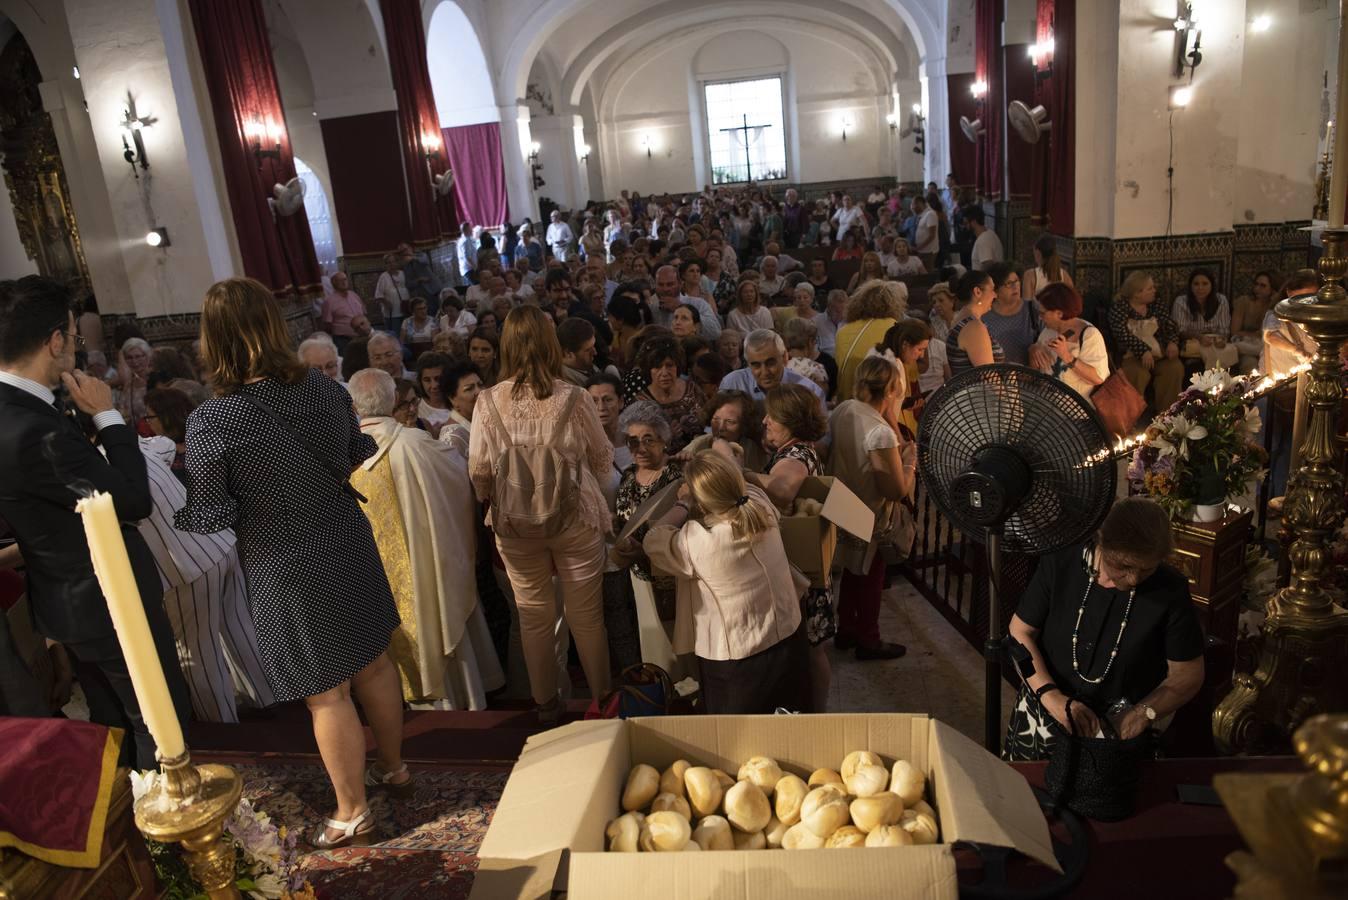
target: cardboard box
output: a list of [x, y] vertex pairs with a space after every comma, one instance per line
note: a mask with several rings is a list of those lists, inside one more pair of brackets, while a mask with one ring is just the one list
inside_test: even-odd
[[[715, 897], [719, 900], [791, 900], [795, 898], [956, 898], [958, 889], [951, 843], [969, 841], [1017, 849], [1057, 871], [1048, 826], [1024, 777], [946, 724], [918, 714], [782, 716], [696, 716], [577, 722], [530, 738], [512, 772], [479, 853], [480, 863], [472, 898], [547, 897], [554, 888], [586, 900], [684, 900]], [[927, 800], [938, 812], [942, 844], [924, 847], [626, 854], [605, 852], [605, 825], [619, 814], [621, 793], [631, 766], [642, 762], [663, 770], [678, 758], [735, 773], [742, 762], [755, 754], [772, 756], [786, 770], [805, 778], [817, 767], [837, 768], [847, 753], [862, 748], [879, 754], [888, 765], [903, 757], [928, 775]]]
[[780, 530], [788, 560], [810, 579], [813, 587], [827, 587], [837, 543], [837, 528], [841, 528], [861, 540], [869, 541], [873, 532], [875, 516], [871, 509], [838, 479], [830, 476], [809, 476], [802, 483], [796, 499], [814, 499], [824, 504], [820, 516], [787, 516], [780, 519]]

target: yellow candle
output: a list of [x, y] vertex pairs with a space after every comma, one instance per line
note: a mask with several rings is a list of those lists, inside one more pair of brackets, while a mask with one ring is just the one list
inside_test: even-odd
[[76, 510], [82, 516], [94, 570], [107, 603], [144, 721], [157, 746], [161, 758], [168, 759], [180, 756], [186, 751], [183, 734], [156, 650], [123, 539], [112, 496], [105, 493], [96, 494], [77, 503]]

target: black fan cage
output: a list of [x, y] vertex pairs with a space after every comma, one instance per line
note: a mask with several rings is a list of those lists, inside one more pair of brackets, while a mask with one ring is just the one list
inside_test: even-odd
[[1051, 377], [1019, 365], [997, 364], [978, 367], [952, 378], [928, 399], [918, 430], [918, 460], [923, 486], [944, 516], [961, 530], [981, 537], [984, 528], [964, 518], [949, 489], [957, 477], [969, 470], [979, 452], [995, 446], [1011, 450], [1024, 462], [1032, 475], [1028, 493], [1004, 524], [1002, 546], [1007, 552], [1048, 553], [1083, 541], [1096, 530], [1114, 500], [1117, 483], [1117, 465], [1113, 457], [1111, 441], [1096, 412], [1080, 394]]

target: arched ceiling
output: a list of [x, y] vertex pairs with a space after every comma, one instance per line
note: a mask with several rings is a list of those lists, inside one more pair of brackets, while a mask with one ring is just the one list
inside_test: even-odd
[[596, 75], [616, 56], [620, 62], [667, 33], [726, 20], [756, 19], [761, 22], [788, 19], [828, 24], [870, 44], [890, 69], [888, 75], [902, 79], [916, 78], [916, 65], [932, 48], [943, 49], [942, 26], [945, 16], [946, 0], [832, 0], [826, 4], [813, 0], [668, 0], [543, 0], [535, 13], [517, 20], [521, 25], [499, 46], [504, 49], [496, 54], [498, 97], [503, 104], [524, 96], [528, 75], [534, 59], [545, 48], [563, 73], [561, 85], [554, 85], [559, 105], [575, 106]]

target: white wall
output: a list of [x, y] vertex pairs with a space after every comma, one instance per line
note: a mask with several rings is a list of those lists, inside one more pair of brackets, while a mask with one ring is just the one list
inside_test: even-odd
[[[783, 73], [789, 180], [805, 182], [893, 175], [896, 166], [885, 116], [889, 110], [888, 76], [868, 48], [846, 33], [820, 26], [765, 24], [753, 31], [697, 30], [661, 43], [617, 67], [599, 91], [599, 148], [602, 153], [604, 187], [610, 194], [624, 188], [650, 192], [689, 192], [710, 181], [701, 83]], [[846, 115], [854, 121], [845, 143], [841, 138], [841, 120]], [[642, 137], [651, 137], [651, 155], [648, 159]]]
[[428, 69], [440, 124], [444, 128], [499, 121], [490, 72], [476, 33], [463, 10], [450, 1], [438, 4], [432, 14], [426, 34]]

